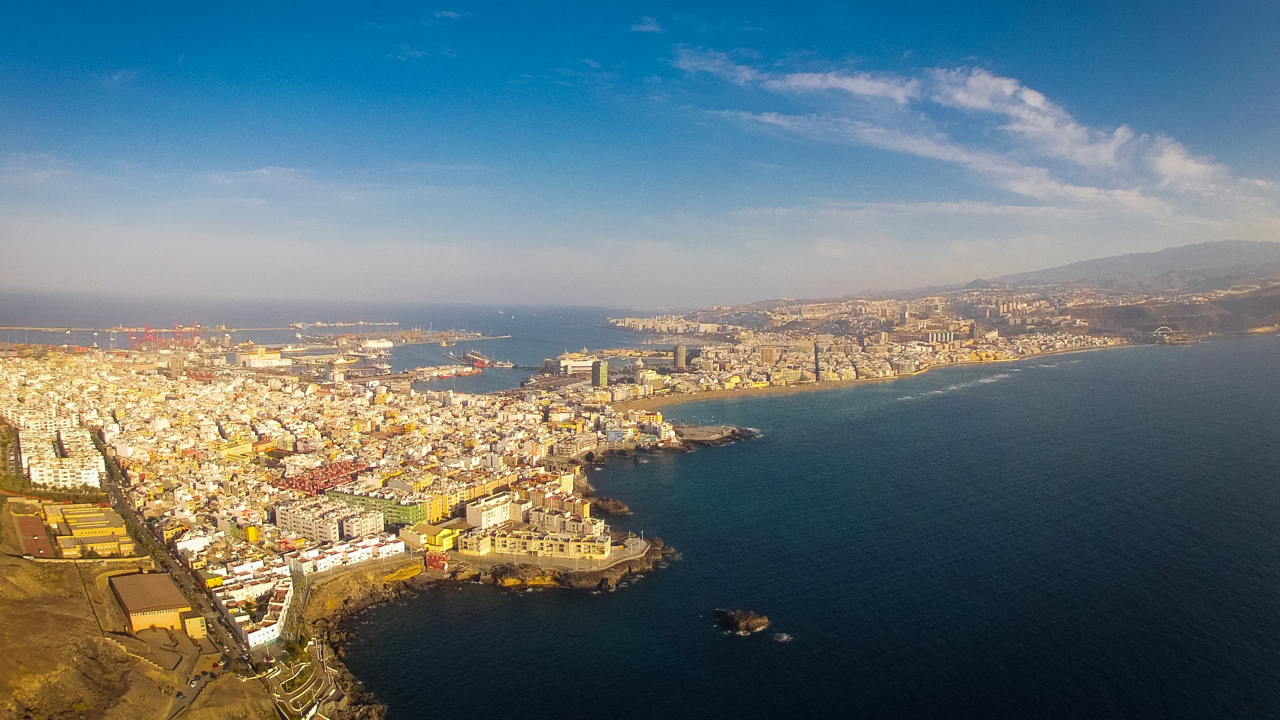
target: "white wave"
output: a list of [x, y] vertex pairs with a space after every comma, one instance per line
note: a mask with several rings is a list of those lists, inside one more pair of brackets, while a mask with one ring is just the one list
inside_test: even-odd
[[1002, 373], [984, 378], [978, 380], [979, 383], [990, 383], [999, 381], [999, 380], [1008, 378], [1010, 375], [1006, 373]]
[[786, 633], [776, 633], [772, 636], [775, 641], [780, 642], [788, 642], [792, 640], [792, 636]]

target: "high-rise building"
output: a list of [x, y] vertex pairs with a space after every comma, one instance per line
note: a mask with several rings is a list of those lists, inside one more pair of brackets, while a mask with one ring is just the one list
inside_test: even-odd
[[821, 370], [819, 356], [819, 347], [815, 342], [814, 351], [814, 371], [815, 381], [820, 381], [821, 377]]
[[605, 360], [597, 360], [592, 363], [592, 386], [597, 387], [604, 387], [608, 385], [608, 362]]
[[677, 345], [674, 350], [674, 358], [675, 368], [679, 369], [683, 369], [687, 368], [687, 350], [685, 346], [681, 345]]
[[777, 347], [762, 347], [759, 349], [760, 361], [764, 364], [771, 366], [777, 362]]

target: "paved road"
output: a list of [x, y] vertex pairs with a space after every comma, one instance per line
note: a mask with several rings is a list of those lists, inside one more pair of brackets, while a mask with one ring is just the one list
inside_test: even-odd
[[248, 655], [248, 649], [226, 624], [225, 618], [214, 606], [208, 594], [200, 587], [198, 578], [174, 557], [164, 542], [149, 531], [142, 519], [125, 499], [124, 494], [109, 472], [105, 484], [113, 506], [131, 527], [140, 540], [149, 541], [153, 548], [153, 555], [175, 580], [193, 608], [199, 610], [205, 617], [210, 636], [231, 658], [242, 659]]

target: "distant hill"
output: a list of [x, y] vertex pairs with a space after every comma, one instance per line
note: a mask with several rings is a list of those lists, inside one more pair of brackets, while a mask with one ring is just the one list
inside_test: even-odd
[[1032, 285], [1074, 282], [1122, 290], [1149, 290], [1180, 289], [1196, 291], [1225, 287], [1252, 278], [1280, 275], [1280, 242], [1267, 242], [1232, 240], [1194, 244], [1148, 253], [1140, 253], [1089, 260], [1037, 271], [1013, 274], [995, 278], [994, 282], [1015, 285]]

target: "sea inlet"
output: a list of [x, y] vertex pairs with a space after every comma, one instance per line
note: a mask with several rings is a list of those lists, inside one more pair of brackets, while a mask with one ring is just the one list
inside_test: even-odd
[[[1280, 337], [1249, 337], [1176, 347], [1136, 347], [941, 370], [906, 380], [796, 395], [692, 403], [668, 409], [676, 421], [757, 428], [761, 437], [727, 446], [610, 464], [590, 477], [601, 493], [623, 499], [635, 512], [615, 526], [661, 537], [680, 551], [679, 559], [610, 593], [545, 590], [509, 592], [478, 585], [444, 585], [355, 617], [347, 664], [397, 719], [436, 716], [605, 717], [850, 717], [1023, 718], [1266, 717], [1280, 712]], [[718, 629], [714, 609], [748, 607], [772, 619], [770, 630], [744, 638]]]

